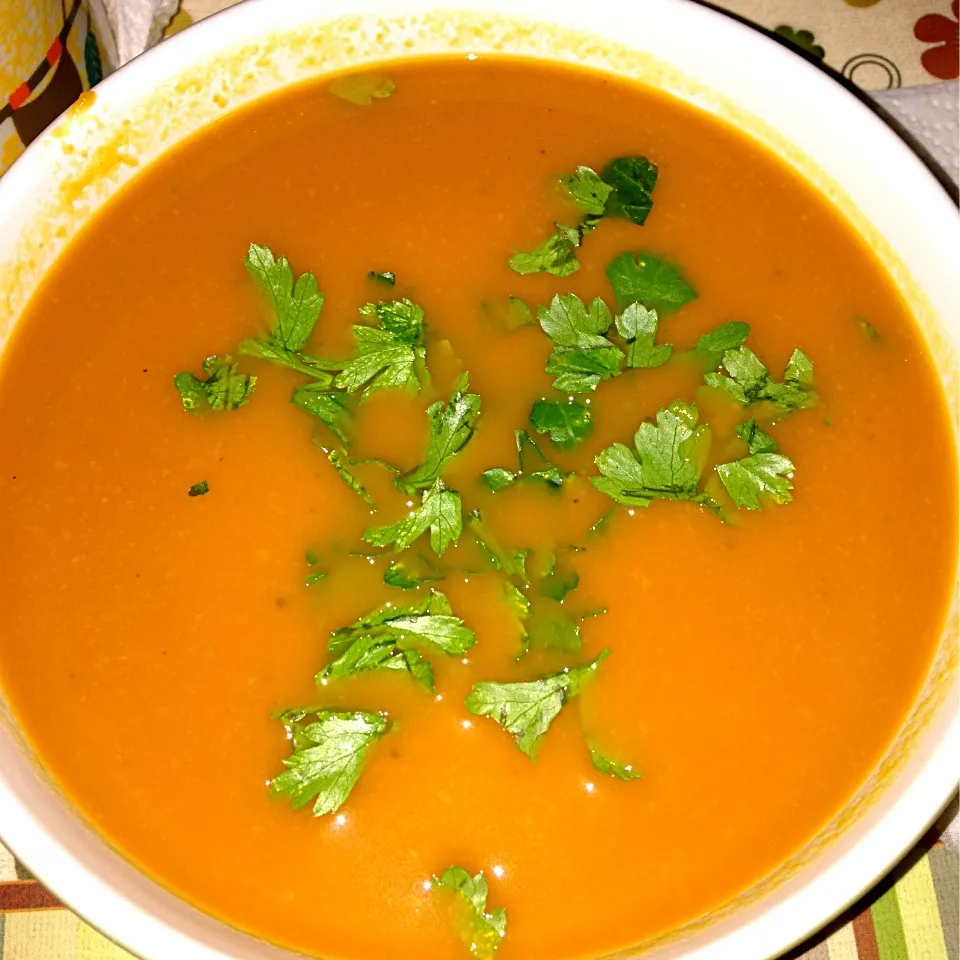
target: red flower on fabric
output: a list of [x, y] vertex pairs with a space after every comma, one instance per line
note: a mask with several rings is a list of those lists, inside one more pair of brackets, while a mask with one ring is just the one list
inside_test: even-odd
[[914, 34], [917, 39], [924, 42], [938, 45], [923, 52], [920, 59], [927, 72], [941, 80], [957, 79], [960, 74], [960, 0], [953, 0], [952, 9], [953, 19], [940, 14], [929, 14], [918, 19], [914, 27]]

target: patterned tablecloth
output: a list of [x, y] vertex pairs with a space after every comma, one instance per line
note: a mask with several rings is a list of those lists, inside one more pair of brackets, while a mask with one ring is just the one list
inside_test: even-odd
[[[958, 0], [717, 0], [717, 4], [780, 34], [824, 61], [863, 89], [882, 90], [956, 80], [960, 71], [958, 51]], [[784, 960], [960, 960], [960, 931], [958, 927], [958, 863], [955, 804], [944, 819], [882, 884], [810, 942], [791, 952]], [[0, 845], [0, 960], [130, 960], [130, 956], [65, 909]], [[231, 0], [182, 0], [182, 8], [166, 31], [175, 31], [230, 4]], [[951, 99], [955, 113], [956, 89]]]

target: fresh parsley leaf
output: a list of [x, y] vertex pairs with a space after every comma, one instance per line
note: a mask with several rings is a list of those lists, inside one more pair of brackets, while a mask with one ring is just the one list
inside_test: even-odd
[[549, 306], [537, 309], [540, 326], [557, 346], [547, 363], [546, 372], [557, 377], [553, 385], [559, 390], [571, 393], [584, 393], [593, 391], [600, 382], [619, 374], [623, 359], [622, 351], [604, 336], [614, 321], [609, 310], [601, 299], [596, 298], [587, 306], [574, 294], [559, 294], [554, 297]]
[[436, 887], [452, 892], [457, 898], [455, 902], [459, 907], [453, 914], [459, 936], [470, 954], [478, 960], [492, 960], [506, 933], [507, 917], [503, 907], [487, 912], [488, 887], [482, 871], [471, 877], [467, 870], [457, 866], [451, 866], [439, 877], [434, 877], [433, 882]]
[[336, 450], [324, 450], [329, 461], [343, 481], [368, 505], [375, 508], [375, 504], [372, 498], [363, 486], [347, 467], [343, 454]]
[[408, 673], [429, 691], [433, 693], [434, 677], [432, 666], [412, 646], [417, 643], [427, 643], [448, 655], [462, 655], [476, 643], [475, 633], [455, 616], [445, 595], [433, 589], [420, 604], [401, 606], [386, 604], [349, 626], [338, 629], [331, 634], [327, 650], [333, 659], [316, 675], [317, 684], [324, 685], [330, 681], [372, 670], [394, 670]]
[[376, 322], [376, 326], [357, 325], [353, 328], [356, 346], [354, 357], [338, 363], [341, 372], [335, 378], [334, 387], [352, 393], [364, 387], [363, 400], [378, 388], [395, 387], [416, 391], [420, 389], [425, 349], [423, 342], [423, 310], [405, 297], [401, 300], [368, 304], [361, 308], [361, 316]]
[[677, 401], [657, 412], [655, 424], [647, 422], [641, 424], [634, 437], [634, 451], [620, 442], [607, 448], [594, 459], [603, 476], [590, 478], [596, 489], [622, 504], [644, 508], [655, 498], [686, 500], [712, 506], [711, 498], [697, 490], [710, 440], [710, 429], [705, 425], [697, 426], [698, 412], [694, 405]]
[[332, 371], [340, 370], [340, 364], [336, 361], [329, 361], [301, 351], [291, 351], [270, 338], [262, 339], [249, 339], [242, 340], [237, 349], [238, 353], [279, 364], [309, 376], [325, 389], [332, 389], [333, 379]]
[[274, 342], [289, 351], [298, 351], [306, 343], [319, 317], [325, 296], [319, 291], [315, 277], [310, 273], [304, 273], [294, 282], [291, 266], [284, 256], [277, 261], [269, 248], [251, 243], [245, 262], [247, 270], [255, 279], [266, 297], [270, 308], [272, 325], [271, 338]]
[[538, 307], [538, 320], [543, 330], [557, 346], [584, 349], [611, 346], [610, 341], [603, 336], [613, 323], [611, 312], [600, 298], [596, 298], [587, 307], [575, 294], [559, 294], [555, 296], [548, 307]]
[[602, 171], [602, 179], [613, 191], [606, 204], [606, 214], [612, 216], [621, 216], [638, 225], [644, 224], [653, 206], [652, 194], [658, 180], [658, 168], [644, 157], [621, 157], [613, 160]]
[[611, 759], [591, 745], [589, 751], [594, 768], [600, 773], [627, 781], [641, 779], [643, 775], [630, 764], [625, 765]]
[[188, 497], [195, 497], [202, 496], [209, 492], [209, 486], [208, 481], [203, 480], [191, 486], [188, 490]]
[[706, 373], [705, 382], [710, 386], [724, 392], [738, 402], [745, 405], [765, 400], [788, 412], [812, 407], [819, 401], [814, 387], [813, 364], [801, 350], [795, 348], [786, 367], [783, 382], [779, 383], [772, 379], [767, 368], [751, 350], [744, 345], [737, 349], [725, 351], [722, 360], [723, 373]]
[[462, 375], [448, 404], [437, 401], [427, 409], [430, 433], [426, 458], [420, 466], [405, 476], [397, 477], [394, 482], [402, 490], [408, 493], [431, 486], [447, 464], [469, 441], [473, 435], [476, 421], [480, 414], [481, 400], [479, 394], [467, 393], [468, 377]]
[[444, 576], [424, 563], [416, 565], [409, 561], [393, 560], [388, 563], [383, 576], [384, 583], [389, 586], [404, 590], [416, 589], [424, 584], [438, 582], [444, 579]]
[[579, 263], [576, 256], [576, 248], [580, 245], [581, 235], [578, 229], [556, 223], [554, 233], [538, 250], [517, 253], [508, 259], [508, 266], [519, 274], [526, 275], [542, 272], [546, 272], [559, 277], [569, 276], [579, 269]]
[[291, 402], [319, 419], [344, 443], [350, 443], [352, 421], [348, 398], [342, 393], [333, 392], [321, 382], [315, 381], [298, 387], [293, 391]]
[[466, 708], [474, 715], [491, 717], [513, 736], [519, 749], [532, 758], [536, 747], [566, 702], [580, 693], [585, 683], [609, 654], [609, 650], [604, 650], [594, 661], [583, 666], [569, 668], [559, 673], [548, 675], [534, 681], [507, 683], [488, 681], [475, 684], [466, 700]]
[[561, 402], [549, 400], [538, 400], [533, 405], [530, 416], [530, 422], [539, 433], [546, 434], [557, 448], [564, 450], [571, 449], [588, 437], [593, 430], [591, 409], [580, 401], [571, 400], [567, 402]]
[[610, 507], [602, 516], [589, 527], [587, 533], [589, 537], [595, 537], [601, 535], [608, 526], [616, 511], [615, 507]]
[[510, 296], [505, 300], [484, 301], [480, 306], [483, 312], [493, 323], [500, 330], [510, 331], [534, 324], [533, 312], [527, 303], [519, 297]]
[[515, 442], [517, 454], [519, 473], [525, 479], [540, 481], [551, 487], [560, 488], [569, 474], [565, 473], [549, 461], [539, 445], [527, 431], [522, 429], [515, 431]]
[[423, 534], [429, 530], [431, 547], [437, 555], [442, 555], [449, 545], [459, 539], [462, 531], [461, 494], [446, 488], [442, 480], [438, 478], [430, 489], [423, 493], [421, 504], [408, 516], [399, 522], [385, 526], [368, 529], [363, 535], [364, 541], [383, 547], [392, 545], [397, 553], [407, 549]]
[[480, 511], [475, 509], [467, 516], [467, 526], [487, 560], [494, 569], [501, 570], [509, 577], [514, 578], [524, 584], [528, 582], [525, 564], [528, 550], [508, 550], [504, 548], [483, 521]]
[[555, 555], [551, 555], [550, 562], [546, 573], [537, 583], [538, 592], [543, 596], [559, 603], [563, 602], [569, 594], [579, 586], [579, 575], [573, 568], [559, 563]]
[[859, 328], [866, 338], [870, 343], [878, 344], [882, 343], [884, 339], [881, 333], [870, 323], [862, 316], [856, 315], [854, 318]]
[[735, 426], [735, 432], [748, 446], [748, 450], [750, 454], [778, 452], [778, 446], [773, 438], [758, 426], [755, 419], [751, 418]]
[[370, 748], [388, 729], [387, 717], [377, 713], [320, 711], [312, 710], [289, 710], [279, 715], [293, 744], [293, 754], [282, 762], [287, 769], [272, 780], [271, 789], [274, 794], [288, 797], [296, 810], [314, 799], [313, 813], [316, 817], [335, 812], [346, 800], [359, 778], [365, 756]]
[[586, 213], [601, 217], [605, 212], [608, 198], [613, 191], [613, 187], [598, 175], [592, 168], [585, 166], [579, 166], [573, 174], [565, 178], [566, 185], [572, 197]]
[[641, 251], [634, 255], [628, 252], [619, 255], [606, 267], [606, 274], [614, 290], [618, 308], [622, 308], [637, 301], [650, 309], [654, 309], [661, 317], [678, 309], [697, 296], [696, 291], [680, 274], [677, 268], [666, 261]]
[[700, 337], [693, 350], [694, 354], [703, 360], [708, 370], [714, 370], [720, 364], [724, 354], [728, 350], [737, 350], [746, 340], [750, 331], [750, 325], [741, 321], [731, 321], [722, 324]]
[[556, 604], [541, 604], [534, 609], [525, 626], [527, 638], [526, 647], [535, 646], [558, 650], [569, 653], [579, 653], [582, 649], [582, 637], [579, 624], [573, 616]]
[[388, 603], [347, 627], [334, 631], [329, 642], [330, 653], [337, 656], [353, 642], [356, 636], [365, 634], [390, 635], [403, 642], [413, 639], [428, 642], [448, 655], [462, 655], [476, 643], [475, 633], [454, 615], [447, 597], [439, 590], [431, 589], [421, 603], [407, 606], [398, 606]]
[[[324, 579], [328, 576], [327, 572], [319, 569], [315, 569], [310, 572], [305, 579], [305, 586], [309, 587], [318, 582]], [[317, 567], [320, 562], [320, 558], [313, 553], [308, 551], [305, 558], [308, 567]]]
[[334, 96], [358, 106], [369, 106], [376, 100], [384, 99], [390, 96], [395, 90], [395, 83], [388, 78], [374, 73], [352, 73], [333, 79], [328, 86], [328, 91]]
[[339, 656], [325, 667], [316, 677], [318, 684], [323, 685], [331, 681], [373, 670], [389, 670], [407, 673], [429, 692], [433, 694], [435, 680], [432, 665], [414, 649], [401, 647], [392, 636], [383, 636], [370, 633], [356, 636]]
[[385, 272], [378, 272], [371, 270], [368, 274], [368, 278], [378, 283], [392, 287], [396, 284], [396, 277], [394, 273], [389, 271]]
[[497, 492], [513, 484], [518, 478], [519, 475], [504, 468], [495, 467], [484, 471], [481, 475], [488, 488], [493, 492]]
[[557, 347], [548, 359], [546, 365], [546, 373], [556, 377], [553, 383], [554, 388], [561, 392], [574, 394], [594, 392], [600, 382], [619, 375], [625, 357], [619, 347], [609, 343], [609, 346], [586, 349]]
[[526, 430], [516, 430], [515, 434], [518, 468], [516, 472], [500, 467], [491, 468], [483, 472], [482, 478], [492, 492], [497, 492], [522, 479], [542, 482], [554, 489], [561, 488], [569, 474], [563, 472], [545, 457], [539, 445]]
[[761, 507], [761, 495], [769, 496], [775, 503], [784, 504], [791, 501], [792, 479], [795, 468], [790, 459], [778, 453], [776, 441], [758, 427], [753, 418], [738, 425], [736, 431], [739, 437], [747, 443], [750, 455], [738, 460], [718, 465], [716, 469], [725, 488], [736, 505], [753, 511]]
[[529, 619], [531, 611], [531, 605], [530, 601], [524, 592], [512, 582], [508, 581], [504, 583], [504, 591], [507, 603], [511, 611], [521, 623]]
[[244, 406], [255, 389], [257, 377], [238, 373], [236, 364], [228, 357], [212, 357], [205, 358], [202, 364], [205, 379], [201, 380], [188, 372], [181, 372], [174, 377], [174, 384], [180, 395], [183, 408], [186, 412], [198, 412], [206, 406], [215, 411], [229, 411]]
[[666, 344], [656, 345], [654, 341], [657, 333], [658, 319], [656, 310], [644, 308], [640, 303], [630, 303], [615, 319], [617, 330], [627, 342], [627, 366], [631, 368], [653, 368], [666, 363], [673, 354], [673, 346]]

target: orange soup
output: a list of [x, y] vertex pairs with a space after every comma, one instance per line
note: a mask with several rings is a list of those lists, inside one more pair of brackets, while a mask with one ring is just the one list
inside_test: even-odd
[[923, 682], [944, 622], [955, 566], [956, 464], [948, 414], [931, 360], [897, 288], [847, 222], [787, 165], [718, 120], [653, 91], [586, 70], [486, 57], [414, 61], [289, 89], [216, 123], [137, 175], [72, 242], [33, 297], [0, 366], [2, 688], [44, 765], [84, 816], [143, 870], [202, 909], [264, 939], [332, 960], [590, 958], [651, 939], [720, 906], [783, 863], [849, 800], [888, 749]]

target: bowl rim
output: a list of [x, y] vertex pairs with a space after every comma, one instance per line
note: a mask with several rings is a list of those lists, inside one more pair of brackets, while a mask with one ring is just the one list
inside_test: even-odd
[[[865, 893], [915, 844], [956, 792], [960, 736], [955, 679], [950, 697], [928, 729], [921, 744], [883, 795], [853, 828], [835, 842], [804, 876], [788, 881], [757, 904], [716, 925], [720, 936], [698, 934], [649, 956], [703, 960], [763, 960], [796, 945], [829, 922]], [[10, 772], [0, 764], [0, 824], [13, 849], [71, 909], [146, 960], [164, 960], [178, 954], [189, 960], [291, 957], [289, 952], [257, 942], [186, 905], [155, 884], [76, 820], [51, 825], [49, 811], [41, 815], [31, 803], [32, 786], [26, 768]], [[582, 32], [583, 10], [574, 0], [418, 0], [305, 0], [278, 8], [268, 0], [251, 0], [208, 17], [146, 52], [105, 79], [96, 89], [97, 102], [122, 114], [162, 79], [178, 76], [213, 51], [224, 51], [244, 41], [363, 10], [399, 15], [415, 10], [481, 10], [523, 21], [561, 23]], [[841, 113], [830, 125], [831, 134], [852, 145], [859, 136], [867, 146], [880, 145], [885, 170], [910, 186], [915, 218], [932, 223], [934, 230], [960, 248], [960, 221], [944, 186], [865, 100], [830, 73], [754, 26], [698, 0], [645, 0], [644, 13], [672, 25], [694, 24], [716, 44], [744, 52], [747, 73], [773, 61], [782, 73], [781, 89], [796, 83], [805, 95]], [[31, 145], [0, 180], [0, 225], [19, 213], [14, 197], [34, 189], [43, 176], [44, 144], [55, 134], [60, 121]], [[618, 0], [592, 0], [590, 16], [621, 12]], [[956, 314], [942, 316], [955, 344], [960, 340]], [[62, 838], [70, 831], [86, 833], [84, 850]], [[231, 932], [229, 937], [218, 937], [210, 925]], [[91, 843], [102, 848], [103, 857], [94, 858]], [[957, 295], [940, 298], [960, 307]], [[140, 877], [142, 888], [133, 883], [130, 870]]]

